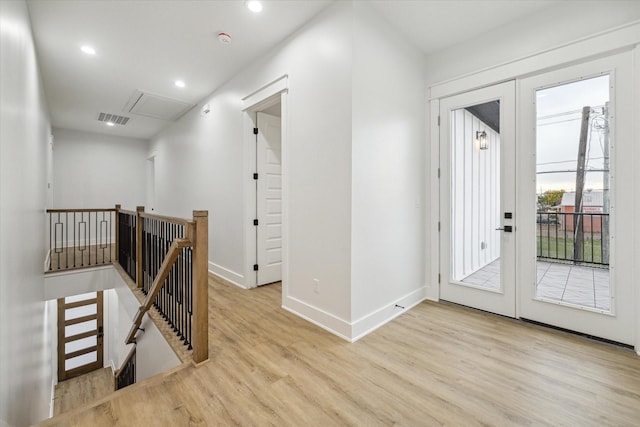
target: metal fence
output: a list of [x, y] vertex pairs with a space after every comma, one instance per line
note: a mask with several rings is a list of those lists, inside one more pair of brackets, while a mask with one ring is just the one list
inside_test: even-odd
[[603, 213], [573, 213], [551, 212], [538, 212], [536, 217], [537, 227], [537, 258], [579, 264], [595, 265], [605, 267], [609, 266], [609, 214]]

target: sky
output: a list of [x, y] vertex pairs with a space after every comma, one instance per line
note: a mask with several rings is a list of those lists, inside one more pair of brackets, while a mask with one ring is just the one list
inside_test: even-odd
[[[538, 193], [551, 190], [575, 191], [576, 172], [559, 172], [562, 171], [576, 171], [581, 121], [582, 107], [591, 106], [591, 119], [587, 150], [587, 160], [586, 169], [604, 169], [603, 150], [605, 139], [603, 128], [605, 124], [603, 108], [609, 100], [609, 74], [597, 77], [538, 90], [536, 98], [537, 120], [536, 146], [537, 180], [536, 188]], [[603, 172], [586, 172], [584, 189], [603, 190]]]

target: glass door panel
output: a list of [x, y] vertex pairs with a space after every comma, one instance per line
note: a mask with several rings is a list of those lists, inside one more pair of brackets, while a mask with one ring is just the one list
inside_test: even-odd
[[536, 220], [537, 274], [536, 298], [609, 312], [611, 308], [610, 280], [609, 273], [610, 155], [609, 109], [610, 99], [610, 74], [599, 76], [536, 90], [536, 179], [537, 197]]
[[513, 81], [442, 99], [440, 103], [440, 155], [441, 177], [440, 183], [441, 207], [441, 274], [440, 297], [445, 300], [508, 316], [515, 317], [515, 113], [515, 85]]
[[452, 279], [467, 285], [501, 292], [500, 268], [500, 216], [500, 100], [495, 100], [490, 102], [458, 109], [451, 111], [451, 203], [450, 234], [452, 253]]

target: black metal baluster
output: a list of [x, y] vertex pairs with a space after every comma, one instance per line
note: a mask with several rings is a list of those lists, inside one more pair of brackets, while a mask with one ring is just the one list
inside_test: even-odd
[[183, 305], [184, 293], [183, 289], [184, 283], [184, 256], [185, 248], [183, 248], [180, 253], [179, 261], [178, 266], [178, 280], [176, 304], [178, 328], [178, 335], [182, 341], [184, 338], [184, 334], [183, 330], [184, 326], [183, 317], [184, 309]]
[[187, 319], [188, 323], [186, 331], [188, 344], [188, 349], [191, 350], [192, 348], [192, 326], [193, 304], [193, 292], [192, 283], [193, 285], [192, 276], [192, 248], [188, 248], [188, 258], [189, 264], [187, 280], [187, 287], [189, 296], [188, 299], [188, 311], [189, 315]]

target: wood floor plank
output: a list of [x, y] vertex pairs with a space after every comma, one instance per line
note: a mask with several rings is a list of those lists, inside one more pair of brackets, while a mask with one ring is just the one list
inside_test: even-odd
[[187, 426], [236, 425], [320, 426], [337, 425], [370, 426], [384, 425], [425, 426], [438, 425], [463, 426], [638, 426], [640, 419], [640, 358], [630, 350], [446, 303], [424, 302], [355, 343], [348, 343], [282, 309], [280, 285], [272, 285], [248, 291], [211, 279], [209, 294], [209, 362], [197, 367], [190, 366], [137, 385], [129, 393], [125, 389], [92, 405], [77, 409], [47, 421], [43, 425], [68, 426], [156, 425]]
[[58, 415], [81, 405], [98, 400], [108, 395], [113, 392], [113, 380], [111, 368], [103, 368], [78, 377], [73, 378], [61, 382], [56, 385], [54, 393], [54, 415]]

